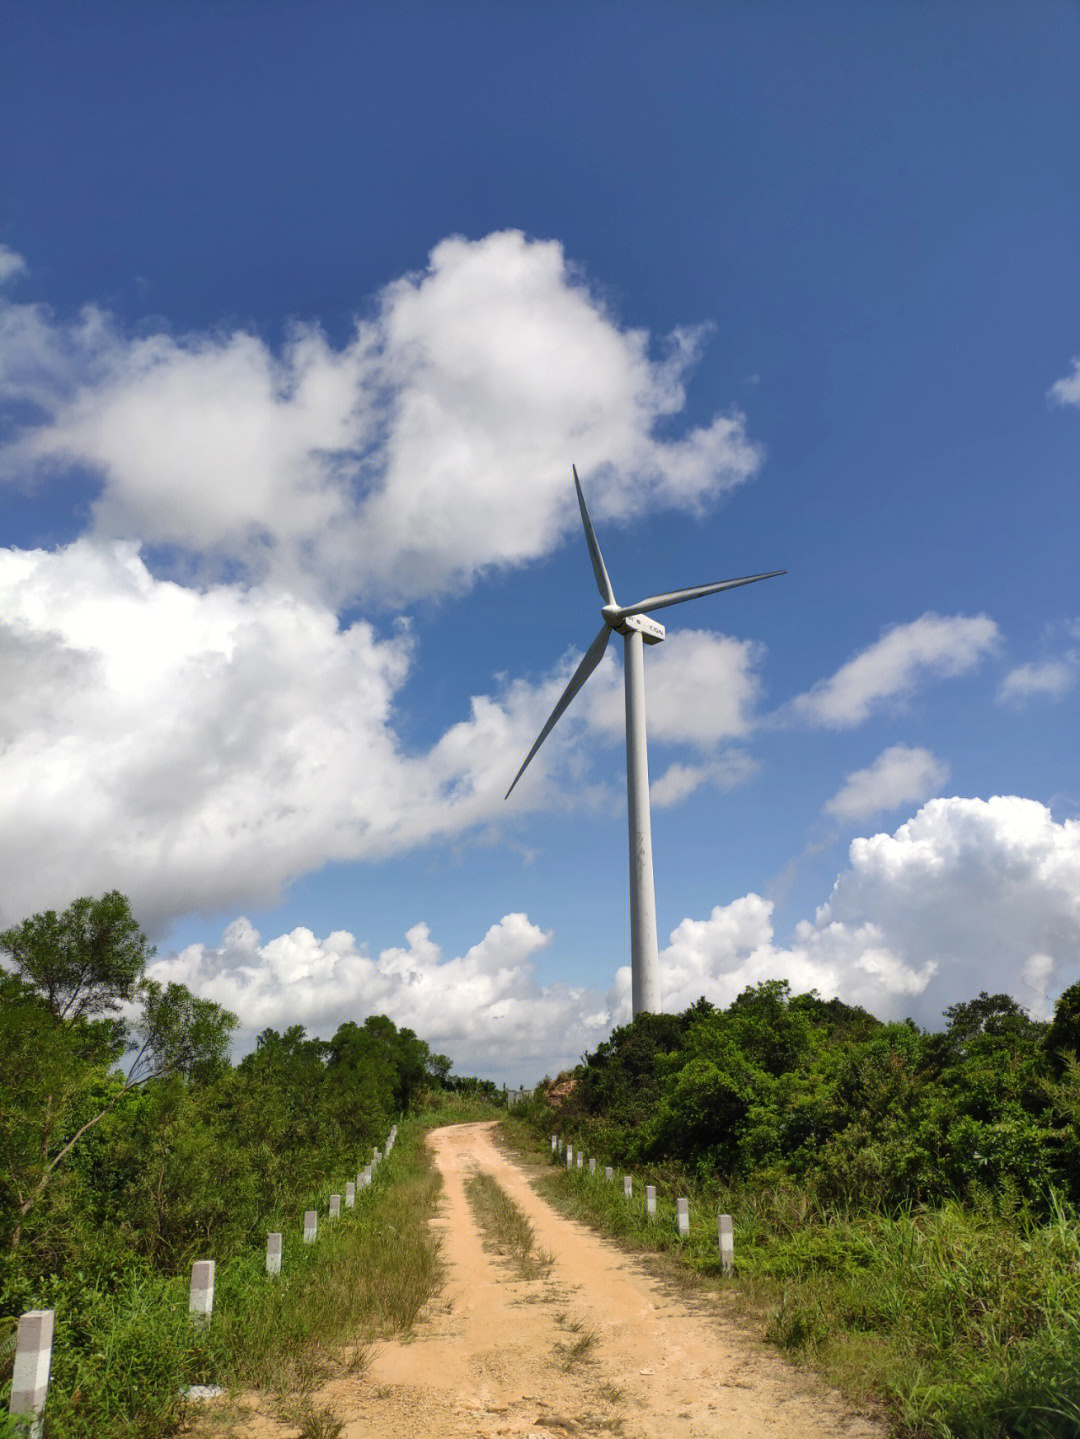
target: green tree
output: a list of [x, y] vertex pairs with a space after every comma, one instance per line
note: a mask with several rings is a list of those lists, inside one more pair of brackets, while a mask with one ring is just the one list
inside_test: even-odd
[[1055, 1072], [1061, 1074], [1067, 1069], [1067, 1055], [1080, 1056], [1080, 982], [1076, 982], [1065, 989], [1057, 1001], [1053, 1018], [1045, 1036], [1045, 1047]]
[[18, 972], [41, 994], [56, 1018], [70, 1021], [94, 1015], [115, 1014], [123, 1002], [132, 1000], [148, 961], [155, 953], [132, 916], [127, 898], [115, 890], [98, 899], [78, 898], [60, 916], [50, 909], [0, 933], [0, 951], [6, 951]]
[[[0, 1037], [5, 1059], [0, 1095], [1, 1181], [13, 1199], [9, 1247], [18, 1248], [26, 1219], [40, 1203], [76, 1147], [131, 1091], [171, 1075], [204, 1081], [222, 1070], [236, 1017], [178, 984], [163, 986], [144, 977], [145, 962], [153, 952], [122, 895], [112, 891], [100, 900], [78, 899], [60, 917], [51, 911], [34, 916], [0, 937], [20, 975], [5, 974], [0, 989]], [[134, 1046], [125, 1072], [114, 1068], [122, 1056], [128, 1031], [115, 1014], [123, 1001], [141, 1000], [141, 1011], [133, 1026]]]

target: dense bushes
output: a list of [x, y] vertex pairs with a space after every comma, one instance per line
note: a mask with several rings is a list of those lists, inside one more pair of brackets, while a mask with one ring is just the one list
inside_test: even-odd
[[[704, 1276], [719, 1276], [715, 1214], [732, 1214], [736, 1238], [736, 1301], [758, 1315], [764, 1334], [792, 1357], [813, 1364], [854, 1398], [884, 1401], [896, 1431], [913, 1439], [1075, 1439], [1080, 1433], [1080, 1110], [1080, 984], [1064, 992], [1051, 1025], [1033, 1022], [1010, 997], [984, 994], [947, 1010], [941, 1033], [922, 1033], [911, 1023], [883, 1024], [864, 1011], [770, 982], [747, 990], [723, 1012], [702, 1001], [679, 1016], [640, 1016], [514, 1113], [545, 1147], [553, 1130], [599, 1159], [636, 1173], [635, 1198], [580, 1171], [554, 1167], [546, 1185], [562, 1205], [633, 1247], [678, 1252], [679, 1262]], [[691, 1233], [680, 1239], [672, 1222], [676, 1195], [690, 1197]], [[637, 1195], [645, 1182], [655, 1184], [660, 1214], [651, 1220]]]
[[642, 1015], [586, 1056], [561, 1107], [564, 1125], [583, 1125], [603, 1152], [628, 1163], [670, 1162], [700, 1176], [790, 1178], [826, 1199], [857, 1208], [899, 1209], [914, 1203], [992, 1193], [1045, 1206], [1052, 1189], [1080, 1201], [1080, 1083], [1063, 1042], [1076, 1037], [1080, 992], [1065, 991], [1052, 1025], [1032, 1021], [1008, 995], [983, 995], [948, 1009], [943, 1033], [922, 1033], [911, 1022], [886, 1024], [857, 1008], [809, 994], [793, 997], [785, 981], [771, 981], [746, 990], [724, 1011], [702, 1000], [681, 1015]]

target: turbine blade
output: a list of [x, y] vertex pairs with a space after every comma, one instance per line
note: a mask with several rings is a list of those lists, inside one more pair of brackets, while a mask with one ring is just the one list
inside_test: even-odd
[[526, 768], [562, 714], [601, 660], [605, 651], [611, 631], [606, 623], [587, 651], [516, 775], [504, 799], [508, 798]]
[[605, 603], [611, 605], [616, 604], [611, 583], [602, 556], [576, 471], [576, 466], [572, 466], [573, 477], [593, 569], [599, 591]]
[[612, 618], [616, 624], [623, 618], [660, 608], [664, 608], [693, 599], [728, 589], [741, 586], [787, 573], [786, 569], [772, 572], [727, 580], [653, 596], [628, 606], [619, 606]]

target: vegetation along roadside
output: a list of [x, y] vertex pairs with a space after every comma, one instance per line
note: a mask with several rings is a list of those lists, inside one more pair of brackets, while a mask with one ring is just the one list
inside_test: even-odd
[[[653, 1253], [687, 1280], [725, 1287], [733, 1308], [793, 1359], [815, 1368], [855, 1400], [883, 1405], [897, 1433], [917, 1439], [1077, 1439], [1080, 1426], [1080, 1075], [1074, 1056], [1080, 1032], [1080, 985], [1064, 993], [1051, 1024], [1034, 1022], [1007, 996], [982, 995], [947, 1011], [945, 1032], [925, 1035], [909, 1024], [883, 1024], [861, 1010], [770, 982], [746, 991], [725, 1011], [701, 1001], [681, 1015], [641, 1016], [506, 1117], [503, 1128], [510, 1142], [550, 1161], [552, 1133], [597, 1159], [597, 1174], [555, 1162], [540, 1187], [557, 1206], [637, 1250]], [[736, 1273], [721, 1277], [716, 1225], [721, 1211], [734, 1217]], [[676, 1197], [689, 1197], [691, 1232], [681, 1239], [674, 1223]], [[646, 1214], [644, 1185], [657, 1188], [657, 1214]], [[623, 1174], [633, 1175], [633, 1198], [623, 1197]]]
[[[260, 1033], [255, 1050], [234, 1066], [226, 1055], [235, 1017], [177, 985], [157, 986], [144, 979], [150, 951], [122, 896], [115, 893], [34, 917], [0, 936], [0, 1053], [0, 1436], [26, 1432], [7, 1416], [17, 1316], [36, 1307], [55, 1311], [52, 1371], [45, 1414], [45, 1439], [147, 1439], [176, 1432], [192, 1407], [184, 1394], [191, 1384], [264, 1391], [295, 1404], [342, 1364], [362, 1369], [370, 1339], [407, 1331], [443, 1276], [430, 1225], [439, 1183], [424, 1151], [424, 1133], [434, 1122], [491, 1116], [494, 1086], [449, 1078], [450, 1061], [382, 1015], [342, 1025], [330, 1042], [309, 1038], [300, 1027]], [[193, 1325], [187, 1310], [192, 1260], [216, 1260], [213, 1318], [208, 1326]], [[397, 1119], [395, 1147], [336, 1220], [329, 1221], [329, 1196], [342, 1195]], [[264, 1268], [267, 1232], [283, 1235], [282, 1272], [270, 1277]], [[319, 1216], [316, 1243], [303, 1244], [302, 1215], [313, 1208]]]

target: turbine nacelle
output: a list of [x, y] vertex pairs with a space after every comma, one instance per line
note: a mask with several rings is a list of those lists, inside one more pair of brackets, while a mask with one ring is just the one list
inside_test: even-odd
[[655, 645], [663, 641], [667, 634], [663, 625], [644, 614], [624, 614], [619, 606], [607, 605], [602, 608], [602, 616], [609, 627], [624, 636], [633, 631], [640, 633], [645, 644]]

